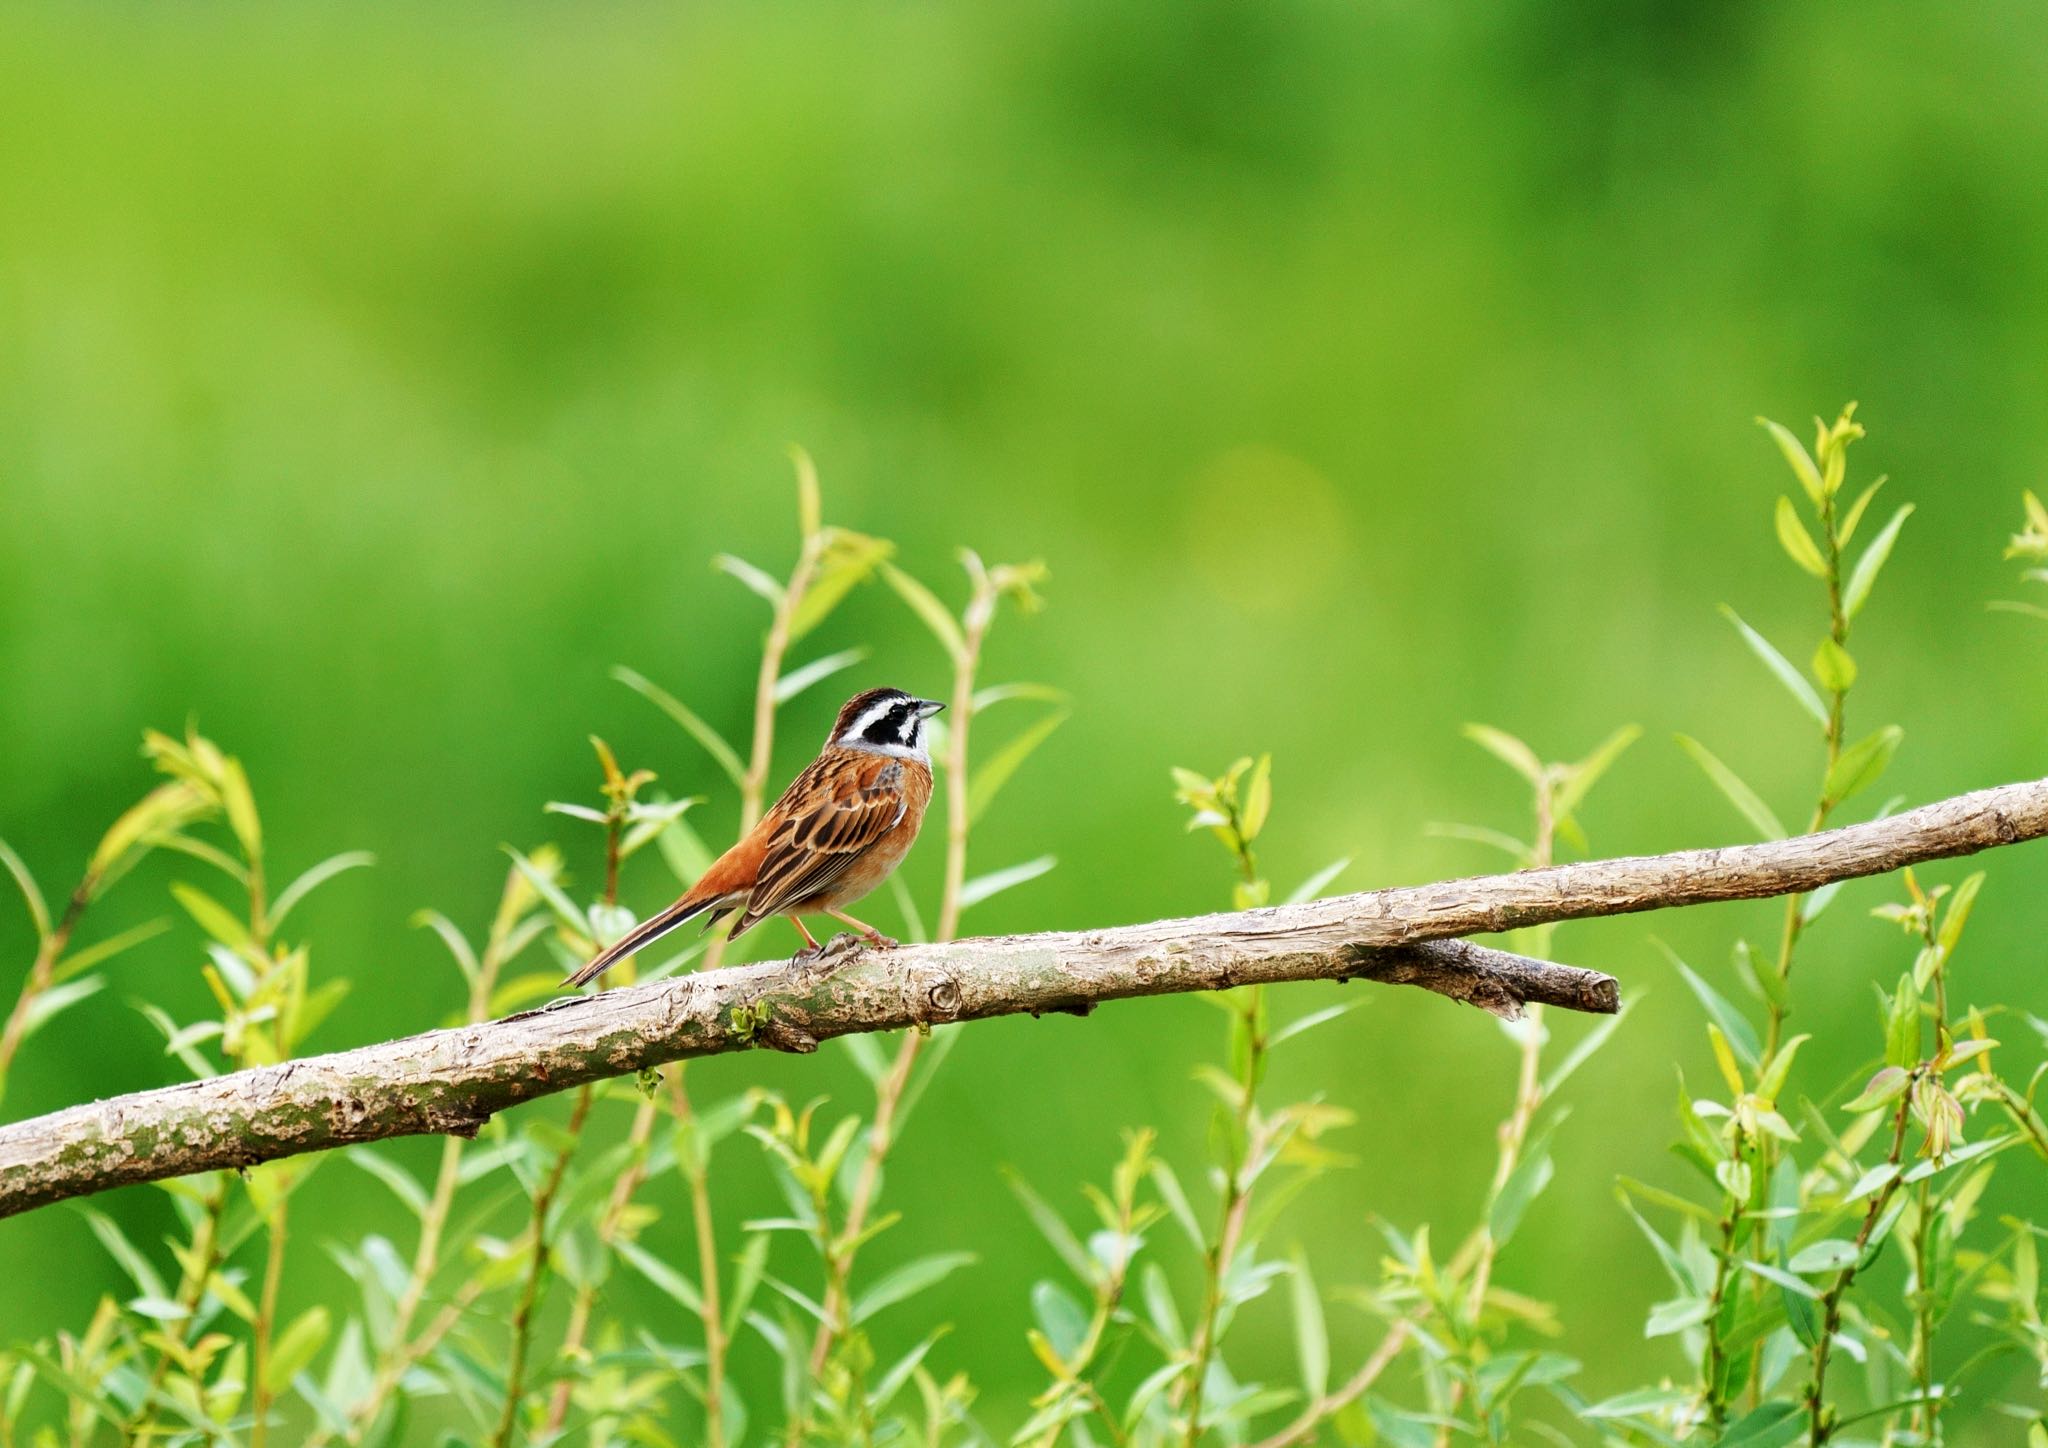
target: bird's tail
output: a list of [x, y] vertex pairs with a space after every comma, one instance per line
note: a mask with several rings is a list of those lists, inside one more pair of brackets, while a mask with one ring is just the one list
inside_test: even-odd
[[591, 981], [615, 964], [719, 903], [718, 899], [694, 900], [686, 897], [636, 926], [620, 939], [607, 947], [565, 981], [564, 985], [579, 987]]

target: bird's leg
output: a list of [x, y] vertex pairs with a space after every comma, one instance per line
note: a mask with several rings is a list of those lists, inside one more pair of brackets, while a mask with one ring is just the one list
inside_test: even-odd
[[828, 909], [824, 912], [836, 920], [853, 928], [872, 948], [896, 948], [900, 942], [884, 935], [873, 927], [837, 910]]
[[785, 916], [806, 942], [805, 948], [797, 953], [794, 959], [800, 963], [806, 963], [816, 958], [821, 952], [819, 942], [815, 939], [795, 913]]

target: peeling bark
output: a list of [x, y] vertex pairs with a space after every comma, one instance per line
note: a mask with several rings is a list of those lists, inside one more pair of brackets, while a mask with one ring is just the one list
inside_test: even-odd
[[766, 962], [567, 999], [542, 1010], [81, 1106], [0, 1128], [0, 1216], [125, 1185], [406, 1135], [476, 1132], [493, 1114], [531, 1099], [679, 1059], [763, 1047], [803, 1052], [834, 1036], [1049, 1011], [1084, 1014], [1104, 1000], [1285, 981], [1361, 979], [1412, 985], [1512, 1018], [1530, 1001], [1601, 1013], [1617, 1009], [1619, 988], [1612, 976], [1534, 960], [1448, 938], [1584, 917], [1785, 894], [2048, 834], [2048, 780], [1976, 792], [1872, 823], [1762, 844], [1591, 862], [1344, 896], [1297, 905], [1088, 931], [985, 938], [833, 957], [834, 969]]

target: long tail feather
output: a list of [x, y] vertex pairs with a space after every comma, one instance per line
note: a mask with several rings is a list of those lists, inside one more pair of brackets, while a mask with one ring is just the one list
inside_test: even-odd
[[613, 965], [719, 903], [716, 899], [693, 901], [686, 897], [635, 927], [619, 940], [606, 948], [564, 982], [568, 986], [580, 987], [588, 983]]

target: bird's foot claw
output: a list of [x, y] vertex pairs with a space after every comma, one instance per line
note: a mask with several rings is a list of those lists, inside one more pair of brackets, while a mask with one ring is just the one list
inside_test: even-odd
[[900, 947], [900, 942], [894, 938], [882, 934], [878, 931], [867, 931], [862, 937], [868, 947], [875, 949], [894, 949]]
[[802, 971], [819, 979], [827, 978], [861, 953], [869, 943], [859, 936], [849, 932], [840, 932], [823, 944], [798, 952], [791, 963]]

